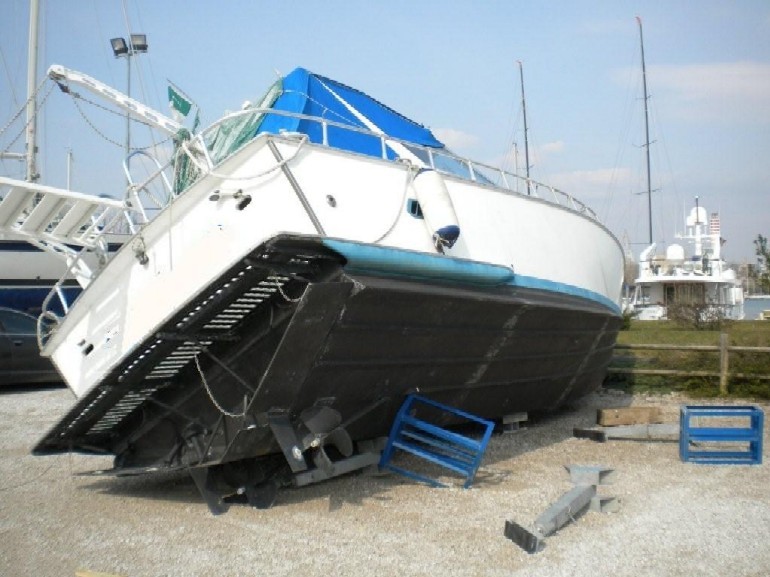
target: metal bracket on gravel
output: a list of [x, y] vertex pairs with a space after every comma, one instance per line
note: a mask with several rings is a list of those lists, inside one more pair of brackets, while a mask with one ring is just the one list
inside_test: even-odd
[[677, 441], [679, 438], [680, 423], [659, 423], [655, 424], [617, 425], [616, 426], [583, 428], [577, 427], [573, 429], [573, 435], [577, 438], [584, 438], [603, 443], [611, 439], [619, 439], [645, 441]]
[[504, 532], [505, 537], [513, 541], [528, 553], [536, 553], [544, 547], [545, 537], [549, 536], [568, 523], [575, 520], [587, 510], [606, 512], [617, 510], [615, 498], [601, 497], [597, 495], [597, 486], [611, 483], [614, 478], [614, 470], [600, 466], [571, 465], [566, 467], [570, 474], [570, 479], [574, 487], [565, 493], [536, 519], [531, 530], [511, 520], [506, 521]]

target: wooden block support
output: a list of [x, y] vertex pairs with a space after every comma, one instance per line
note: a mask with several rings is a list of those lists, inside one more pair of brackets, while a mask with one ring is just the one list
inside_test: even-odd
[[625, 408], [603, 409], [597, 410], [597, 425], [605, 426], [629, 425], [638, 424], [663, 423], [661, 407], [627, 407]]
[[528, 413], [524, 412], [519, 412], [517, 413], [510, 414], [502, 416], [502, 428], [503, 432], [515, 432], [519, 430], [524, 422], [528, 421]]

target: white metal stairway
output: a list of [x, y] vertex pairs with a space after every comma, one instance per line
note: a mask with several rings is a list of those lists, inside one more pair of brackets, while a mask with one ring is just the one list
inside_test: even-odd
[[0, 176], [0, 237], [25, 240], [62, 258], [72, 265], [72, 272], [81, 279], [90, 279], [90, 271], [84, 261], [76, 258], [79, 250], [86, 249], [99, 253], [107, 253], [107, 244], [102, 232], [110, 229], [124, 217], [130, 229], [134, 226], [124, 202], [109, 198], [98, 197]]

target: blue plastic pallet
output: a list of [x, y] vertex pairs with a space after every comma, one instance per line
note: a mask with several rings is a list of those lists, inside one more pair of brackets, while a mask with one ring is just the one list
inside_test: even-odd
[[[762, 464], [763, 429], [764, 413], [758, 406], [683, 406], [680, 411], [680, 457], [682, 461], [709, 464]], [[710, 426], [698, 426], [704, 424], [697, 419], [707, 420]], [[734, 445], [745, 446], [745, 450], [736, 449]]]
[[[430, 477], [393, 465], [391, 461], [395, 451], [401, 450], [448, 469], [465, 477], [464, 488], [468, 488], [472, 483], [494, 428], [495, 423], [417, 395], [412, 394], [407, 396], [394, 421], [387, 443], [380, 460], [380, 467], [428, 484], [435, 487], [444, 487], [444, 484]], [[435, 414], [447, 413], [479, 425], [483, 428], [483, 433], [480, 441], [440, 427], [435, 424], [415, 417], [420, 404]]]

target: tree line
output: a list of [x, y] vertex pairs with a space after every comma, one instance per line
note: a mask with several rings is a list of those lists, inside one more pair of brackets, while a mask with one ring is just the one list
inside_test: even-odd
[[754, 242], [758, 265], [756, 271], [756, 286], [762, 294], [770, 294], [770, 248], [768, 248], [768, 238], [759, 233]]

